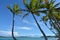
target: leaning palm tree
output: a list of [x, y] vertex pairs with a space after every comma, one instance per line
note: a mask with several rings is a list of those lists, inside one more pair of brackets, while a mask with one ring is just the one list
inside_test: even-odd
[[14, 36], [14, 24], [15, 20], [14, 19], [15, 15], [19, 14], [20, 11], [16, 11], [19, 9], [17, 3], [16, 5], [15, 3], [13, 8], [10, 7], [10, 5], [6, 7], [12, 12], [12, 17], [13, 15], [12, 20], [12, 36], [14, 40], [16, 40], [16, 38]]
[[[53, 5], [55, 1], [52, 0], [46, 4], [45, 4], [46, 6], [45, 8], [46, 8], [46, 11], [45, 11], [46, 12], [45, 15], [43, 16], [43, 18], [42, 18], [44, 22], [46, 24], [46, 23], [49, 20], [49, 22], [51, 26], [53, 31], [54, 30], [55, 32], [54, 32], [57, 37], [60, 38], [60, 13], [59, 13], [60, 11], [59, 11], [60, 9], [57, 8], [55, 8], [58, 7], [58, 6], [60, 3], [57, 3], [56, 5], [53, 6]], [[55, 32], [57, 32], [57, 34]], [[54, 29], [56, 29], [54, 30]], [[47, 6], [48, 5], [48, 6]], [[56, 30], [56, 31], [55, 30]]]
[[[40, 0], [30, 0], [30, 2], [28, 4], [26, 0], [23, 0], [23, 2], [25, 6], [27, 9], [26, 11], [29, 12], [23, 16], [23, 18], [28, 15], [30, 14], [28, 13], [31, 13], [39, 29], [43, 35], [45, 39], [46, 40], [47, 40], [47, 38], [44, 32], [38, 22], [35, 16], [35, 15], [40, 16], [40, 14], [37, 10], [44, 8], [43, 7], [42, 2], [44, 1]], [[40, 3], [41, 3], [41, 4], [40, 5]], [[24, 9], [24, 11], [25, 11], [25, 10]]]
[[[51, 28], [48, 30], [55, 31], [53, 32], [59, 39], [60, 37], [60, 25], [58, 20], [59, 19], [60, 21], [60, 18], [56, 16], [59, 15], [57, 14], [55, 15], [54, 13], [55, 16], [53, 18], [53, 15], [51, 17], [50, 12], [49, 14], [43, 17], [43, 22], [44, 20], [45, 25], [48, 25], [46, 23], [49, 19], [50, 26], [51, 24]], [[55, 18], [59, 18], [57, 19]]]

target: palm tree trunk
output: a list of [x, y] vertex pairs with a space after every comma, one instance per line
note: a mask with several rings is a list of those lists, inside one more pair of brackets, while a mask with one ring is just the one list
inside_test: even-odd
[[[49, 20], [53, 23], [54, 27], [57, 31], [58, 32], [58, 35], [56, 35], [58, 38], [57, 40], [60, 40], [60, 33], [59, 34], [60, 30], [58, 30], [58, 28], [56, 27], [56, 24], [55, 23], [53, 23], [52, 19]], [[56, 28], [57, 28], [57, 29]]]
[[48, 40], [44, 32], [41, 28], [35, 17], [33, 13], [31, 13], [39, 29], [42, 33], [45, 39], [46, 40]]
[[16, 38], [14, 36], [14, 16], [15, 14], [13, 12], [12, 24], [12, 36], [14, 40], [16, 40]]

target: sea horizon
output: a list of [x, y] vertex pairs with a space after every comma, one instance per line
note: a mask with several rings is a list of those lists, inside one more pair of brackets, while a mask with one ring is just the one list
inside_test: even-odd
[[[17, 37], [45, 37], [43, 36], [14, 36]], [[0, 36], [1, 37], [13, 37], [11, 36]], [[56, 36], [46, 36], [49, 37], [58, 37]]]
[[[44, 39], [43, 35], [42, 37], [23, 37], [19, 36], [21, 37], [16, 37], [17, 40], [44, 40]], [[0, 40], [13, 40], [13, 38], [11, 37], [1, 37]], [[47, 36], [48, 40], [57, 40], [57, 38], [53, 37], [48, 37]]]

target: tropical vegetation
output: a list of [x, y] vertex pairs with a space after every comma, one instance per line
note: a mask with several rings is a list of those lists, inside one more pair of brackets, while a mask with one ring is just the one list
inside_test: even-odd
[[[25, 5], [26, 9], [21, 9], [21, 8], [18, 8], [18, 5], [16, 4], [14, 5], [13, 9], [9, 6], [7, 7], [12, 13], [13, 14], [13, 18], [12, 21], [13, 21], [13, 23], [12, 23], [12, 36], [14, 38], [14, 40], [16, 40], [16, 38], [14, 36], [13, 32], [14, 32], [14, 16], [15, 16], [15, 14], [19, 14], [20, 12], [25, 11], [25, 12], [29, 12], [24, 15], [23, 18], [30, 14], [33, 16], [34, 20], [36, 22], [37, 26], [43, 35], [45, 39], [45, 40], [48, 40], [48, 38], [46, 37], [46, 35], [42, 29], [39, 23], [38, 23], [38, 20], [36, 19], [36, 16], [39, 17], [40, 16], [40, 14], [44, 14], [41, 19], [45, 23], [46, 27], [48, 27], [50, 31], [52, 31], [58, 38], [60, 38], [60, 8], [58, 7], [60, 3], [58, 3], [54, 5], [54, 4], [56, 0], [29, 0], [29, 2], [27, 0], [23, 0], [24, 5]], [[47, 22], [49, 22], [50, 25], [50, 29], [49, 26], [47, 26]], [[35, 15], [37, 15], [35, 16]], [[23, 13], [22, 14], [23, 14]]]

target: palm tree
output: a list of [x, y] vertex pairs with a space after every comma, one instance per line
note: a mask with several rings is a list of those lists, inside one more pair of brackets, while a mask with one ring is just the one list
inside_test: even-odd
[[13, 10], [10, 6], [7, 6], [7, 7], [12, 13], [12, 36], [14, 40], [16, 40], [16, 38], [14, 36], [14, 24], [15, 20], [14, 19], [15, 15], [19, 14], [19, 11], [16, 11], [19, 9], [17, 4], [14, 4]]
[[[57, 31], [58, 35], [54, 32], [59, 39], [60, 37], [60, 13], [59, 15], [60, 10], [59, 12], [60, 9], [56, 8], [60, 3], [57, 3], [57, 4], [53, 6], [53, 5], [55, 1], [51, 0], [50, 3], [46, 4], [44, 5], [46, 5], [46, 9], [47, 9], [45, 14], [46, 15], [42, 17], [44, 18], [42, 18], [45, 24], [47, 24], [45, 23], [49, 20], [51, 21], [49, 22], [52, 28], [53, 31], [55, 29]], [[48, 6], [47, 7], [47, 5], [48, 5]]]
[[[39, 12], [36, 11], [39, 10], [39, 9], [44, 7], [43, 6], [42, 4], [39, 4], [43, 2], [41, 0], [37, 1], [39, 0], [30, 0], [30, 4], [29, 2], [28, 4], [26, 0], [23, 0], [23, 2], [26, 8], [27, 8], [27, 12], [29, 12], [27, 15], [26, 13], [23, 17], [23, 18], [28, 15], [29, 15], [29, 13], [31, 13], [39, 29], [42, 33], [45, 39], [46, 40], [47, 40], [47, 38], [44, 32], [38, 22], [35, 16], [34, 15], [40, 16]], [[42, 6], [41, 7], [41, 5], [42, 5]], [[24, 9], [24, 11], [25, 11], [25, 10]]]

